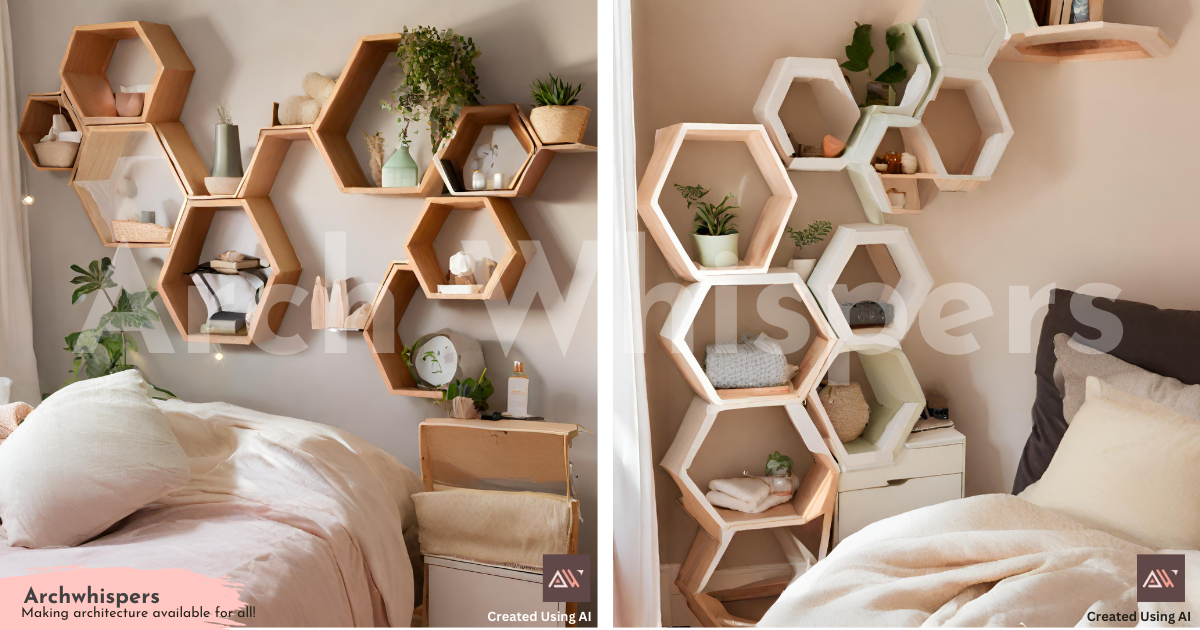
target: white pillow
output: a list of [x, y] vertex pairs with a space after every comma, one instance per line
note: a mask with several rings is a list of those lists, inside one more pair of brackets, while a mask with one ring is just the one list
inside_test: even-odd
[[168, 418], [148, 397], [146, 384], [138, 371], [129, 370], [109, 376], [82, 381], [68, 386], [43, 401], [0, 447], [0, 516], [10, 545], [35, 548], [78, 545], [96, 536], [127, 515], [190, 481], [188, 459], [173, 433]]
[[1155, 549], [1200, 549], [1200, 450], [1200, 423], [1160, 404], [1118, 389], [1091, 375], [1086, 381], [1086, 401], [1073, 419], [1044, 475], [1019, 495], [1022, 499], [1063, 513], [1087, 525]]

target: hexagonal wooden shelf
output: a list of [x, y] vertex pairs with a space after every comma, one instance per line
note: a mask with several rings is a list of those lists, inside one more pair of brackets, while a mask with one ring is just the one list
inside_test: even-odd
[[383, 188], [372, 185], [354, 153], [347, 136], [373, 82], [388, 57], [395, 52], [401, 39], [400, 32], [359, 37], [333, 91], [312, 126], [313, 140], [326, 162], [340, 191], [349, 194], [375, 194], [424, 197], [440, 195], [442, 183], [432, 163], [427, 169], [418, 186], [407, 188]]
[[390, 267], [372, 303], [371, 312], [364, 330], [364, 337], [389, 394], [438, 399], [442, 398], [441, 390], [419, 388], [402, 356], [405, 345], [398, 332], [398, 326], [412, 298], [420, 288], [420, 283], [412, 266], [404, 262], [393, 262]]
[[[821, 370], [827, 363], [828, 358], [836, 351], [839, 341], [808, 288], [797, 273], [788, 269], [776, 269], [763, 274], [728, 276], [711, 276], [701, 281], [681, 288], [659, 336], [662, 343], [693, 390], [711, 404], [717, 405], [738, 404], [744, 401], [773, 401], [779, 404], [803, 400], [824, 374]], [[742, 389], [715, 389], [705, 373], [705, 369], [688, 346], [688, 333], [707, 295], [714, 286], [763, 286], [780, 284], [792, 286], [815, 325], [815, 337], [800, 363], [798, 372], [786, 386]]]
[[[195, 71], [193, 65], [170, 27], [166, 25], [140, 21], [74, 26], [60, 69], [64, 90], [76, 106], [84, 125], [124, 124], [149, 122], [154, 123], [178, 121]], [[150, 90], [146, 94], [142, 115], [134, 117], [117, 117], [113, 91], [106, 74], [118, 41], [139, 38], [145, 45], [157, 68]]]
[[807, 412], [827, 446], [839, 463], [843, 472], [853, 470], [890, 465], [898, 455], [925, 405], [925, 397], [909, 361], [899, 347], [864, 345], [852, 346], [841, 346], [840, 354], [857, 353], [875, 402], [871, 407], [868, 423], [861, 435], [850, 442], [842, 443], [815, 390], [808, 395], [806, 402]]
[[[638, 188], [637, 204], [639, 214], [676, 276], [682, 279], [693, 282], [709, 277], [737, 274], [765, 274], [783, 233], [792, 209], [797, 199], [797, 194], [763, 125], [696, 123], [680, 123], [660, 130], [656, 134], [654, 151]], [[735, 268], [704, 268], [690, 258], [662, 210], [659, 200], [672, 166], [685, 140], [716, 142], [740, 142], [745, 144], [772, 193], [751, 233], [746, 257]]]
[[[769, 587], [759, 584], [718, 592], [703, 592], [717, 565], [737, 532], [773, 528], [790, 564], [803, 566], [824, 558], [827, 550], [840, 473], [838, 466], [799, 399], [784, 406], [785, 413], [814, 458], [813, 464], [805, 474], [791, 501], [758, 514], [751, 514], [714, 507], [688, 473], [703, 443], [722, 411], [767, 406], [773, 403], [743, 401], [733, 406], [716, 406], [696, 396], [690, 406], [672, 444], [660, 465], [670, 474], [681, 490], [683, 508], [701, 527], [680, 570], [676, 584], [684, 594], [690, 608], [706, 626], [738, 625], [747, 621], [730, 615], [722, 602], [780, 594], [788, 581], [783, 580]], [[819, 541], [815, 552], [807, 548], [788, 528], [819, 522]]]
[[883, 224], [883, 215], [897, 213], [890, 203], [879, 174], [872, 164], [881, 143], [888, 130], [892, 128], [903, 129], [921, 124], [918, 118], [885, 113], [872, 108], [864, 108], [862, 117], [852, 133], [846, 151], [846, 156], [848, 160], [847, 171], [869, 221], [878, 224]]
[[67, 167], [54, 167], [42, 166], [38, 160], [34, 145], [49, 132], [55, 114], [62, 114], [66, 116], [73, 130], [86, 132], [86, 128], [80, 122], [66, 95], [60, 92], [53, 93], [37, 93], [28, 95], [18, 130], [18, 135], [25, 152], [33, 166], [38, 170], [59, 171], [72, 171], [75, 165]]
[[1175, 41], [1156, 27], [1097, 21], [1083, 23], [1038, 27], [1011, 34], [997, 56], [998, 60], [1050, 63], [1082, 61], [1101, 61], [1129, 59], [1159, 58], [1169, 56], [1175, 45]]
[[[933, 280], [907, 228], [900, 226], [864, 223], [839, 225], [808, 281], [808, 285], [839, 339], [853, 350], [860, 347], [877, 345], [896, 348], [916, 318], [920, 308], [933, 286]], [[870, 257], [884, 284], [894, 288], [885, 298], [894, 308], [894, 320], [884, 327], [862, 328], [851, 328], [842, 311], [840, 302], [833, 291], [857, 246], [865, 246]]]
[[[503, 297], [511, 299], [526, 263], [519, 244], [530, 239], [511, 201], [493, 197], [441, 197], [427, 198], [405, 242], [407, 259], [415, 272], [426, 297], [433, 299], [484, 300]], [[448, 261], [439, 261], [433, 243], [452, 210], [478, 211], [486, 209], [505, 245], [505, 252], [497, 263], [497, 267], [479, 293], [471, 294], [444, 294], [438, 292], [438, 285], [444, 284]]]
[[311, 129], [290, 127], [283, 128], [265, 128], [260, 130], [255, 150], [245, 171], [242, 180], [233, 196], [239, 198], [254, 198], [269, 197], [280, 169], [293, 143], [297, 141], [312, 141]]
[[860, 117], [859, 109], [837, 62], [832, 59], [789, 57], [775, 60], [753, 109], [756, 120], [763, 125], [775, 148], [788, 170], [809, 171], [841, 171], [848, 163], [845, 156], [834, 158], [813, 158], [793, 157], [795, 148], [779, 115], [780, 109], [794, 83], [805, 83], [809, 85], [830, 134], [844, 142], [848, 140]]
[[[287, 288], [295, 286], [301, 275], [302, 267], [270, 198], [244, 199], [190, 199], [177, 226], [174, 243], [162, 269], [159, 281], [159, 290], [168, 312], [186, 341], [242, 345], [261, 343], [275, 337], [286, 313], [291, 295]], [[244, 211], [248, 216], [272, 273], [267, 280], [247, 335], [205, 334], [198, 332], [203, 319], [192, 317], [189, 295], [193, 282], [188, 274], [197, 267], [214, 217], [217, 211]], [[202, 304], [198, 295], [194, 303]]]
[[[150, 152], [161, 152], [160, 156], [165, 160], [165, 177], [170, 178], [180, 189], [180, 216], [177, 221], [182, 218], [184, 203], [190, 192], [178, 175], [178, 171], [173, 167], [168, 150], [164, 146], [164, 137], [158, 133], [154, 125], [146, 124], [106, 125], [89, 128], [85, 142], [81, 145], [71, 183], [101, 240], [106, 247], [168, 247], [171, 240], [151, 242], [124, 242], [114, 237], [109, 221], [116, 218], [115, 189], [98, 190], [89, 182], [104, 182], [111, 178], [125, 152], [142, 141]], [[196, 152], [184, 131], [182, 136], [172, 133], [175, 152], [182, 155]], [[101, 203], [109, 203], [114, 206], [108, 218], [101, 208]]]

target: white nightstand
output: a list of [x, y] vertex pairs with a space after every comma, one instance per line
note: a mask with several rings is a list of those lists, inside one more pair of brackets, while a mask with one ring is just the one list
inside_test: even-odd
[[832, 534], [834, 544], [874, 522], [915, 509], [964, 497], [965, 437], [953, 428], [943, 428], [911, 434], [893, 465], [877, 468], [849, 471], [841, 474]]

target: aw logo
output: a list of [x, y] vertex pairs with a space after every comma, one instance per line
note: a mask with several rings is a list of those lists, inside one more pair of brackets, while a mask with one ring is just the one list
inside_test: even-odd
[[590, 556], [585, 554], [548, 554], [543, 556], [543, 602], [590, 602]]
[[1137, 602], [1185, 602], [1185, 556], [1181, 554], [1139, 554], [1137, 558]]

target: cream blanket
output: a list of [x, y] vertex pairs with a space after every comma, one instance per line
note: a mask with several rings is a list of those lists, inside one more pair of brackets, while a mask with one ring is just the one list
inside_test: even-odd
[[[1162, 551], [1187, 554], [1187, 604], [1137, 604], [1135, 583], [1136, 555], [1154, 551], [1085, 526], [1064, 516], [1009, 495], [985, 495], [940, 504], [874, 523], [840, 543], [831, 554], [790, 585], [761, 620], [760, 626], [1030, 626], [1132, 626], [1133, 622], [1088, 621], [1089, 613], [1173, 613], [1178, 627], [1180, 610], [1191, 612], [1190, 626], [1199, 623], [1200, 577], [1200, 551]], [[1167, 626], [1166, 620], [1141, 625]]]
[[467, 489], [449, 489], [412, 495], [418, 516], [420, 545], [423, 554], [458, 558], [486, 564], [542, 571], [544, 554], [567, 554], [570, 542], [572, 520], [572, 503], [567, 497], [531, 492], [510, 492]]

